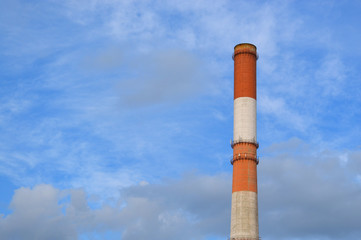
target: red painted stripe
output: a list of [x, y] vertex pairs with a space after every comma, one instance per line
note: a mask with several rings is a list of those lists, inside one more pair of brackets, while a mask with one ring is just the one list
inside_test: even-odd
[[257, 57], [256, 46], [249, 44], [240, 44], [235, 47], [234, 52], [234, 99], [241, 97], [250, 97], [256, 99], [256, 65]]
[[254, 144], [250, 143], [239, 143], [234, 145], [233, 152], [233, 159], [235, 160], [233, 163], [233, 177], [232, 192], [243, 191], [250, 191], [257, 192], [257, 163], [255, 159], [257, 159], [257, 148]]

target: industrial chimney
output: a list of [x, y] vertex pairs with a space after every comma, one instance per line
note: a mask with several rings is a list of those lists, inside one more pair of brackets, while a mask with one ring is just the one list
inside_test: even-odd
[[256, 46], [248, 43], [243, 43], [235, 46], [233, 55], [234, 65], [234, 125], [233, 140], [230, 142], [233, 149], [233, 157], [231, 161], [233, 168], [232, 198], [231, 219], [231, 227], [230, 240], [259, 240], [258, 210], [257, 189], [257, 168], [258, 162], [257, 151], [258, 145], [256, 131], [256, 62], [258, 58]]

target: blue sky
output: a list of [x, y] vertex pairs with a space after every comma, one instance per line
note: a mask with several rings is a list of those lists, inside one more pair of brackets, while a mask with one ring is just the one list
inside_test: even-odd
[[359, 239], [361, 235], [361, 125], [361, 70], [361, 44], [360, 17], [361, 5], [359, 1], [162, 1], [94, 0], [36, 1], [2, 0], [0, 10], [0, 233], [2, 239], [158, 239], [198, 239], [211, 240], [226, 239], [229, 235], [232, 167], [229, 162], [232, 152], [229, 143], [233, 130], [233, 46], [244, 41], [256, 44], [260, 56], [257, 65], [258, 102], [259, 180], [259, 208], [260, 236], [265, 240], [283, 239], [308, 240]]

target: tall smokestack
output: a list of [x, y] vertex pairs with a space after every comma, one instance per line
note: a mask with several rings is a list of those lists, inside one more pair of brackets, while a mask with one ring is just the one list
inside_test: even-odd
[[258, 57], [256, 46], [246, 43], [235, 45], [233, 54], [234, 66], [234, 125], [233, 140], [231, 143], [233, 150], [233, 157], [231, 161], [233, 168], [232, 199], [231, 220], [231, 232], [230, 236], [231, 240], [259, 240], [258, 210], [257, 189], [257, 167], [258, 163], [257, 150], [258, 146], [256, 132], [256, 62]]

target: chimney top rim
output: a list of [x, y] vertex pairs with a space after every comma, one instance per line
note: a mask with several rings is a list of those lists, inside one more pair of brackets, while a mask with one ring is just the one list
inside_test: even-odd
[[234, 49], [236, 50], [236, 48], [244, 47], [249, 46], [253, 47], [256, 51], [257, 49], [257, 48], [254, 44], [248, 43], [240, 43], [236, 45], [235, 45]]

